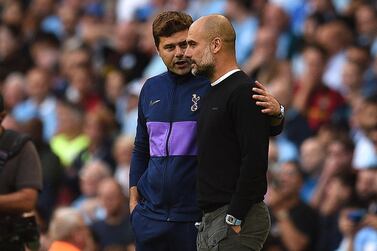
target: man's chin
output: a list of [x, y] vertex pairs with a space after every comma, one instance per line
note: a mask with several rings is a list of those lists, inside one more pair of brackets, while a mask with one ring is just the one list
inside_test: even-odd
[[172, 72], [178, 75], [185, 75], [190, 73], [191, 69], [188, 67], [186, 68], [179, 68], [171, 69]]

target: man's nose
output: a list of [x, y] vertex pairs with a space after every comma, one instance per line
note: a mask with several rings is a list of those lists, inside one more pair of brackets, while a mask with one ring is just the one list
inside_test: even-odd
[[176, 47], [175, 56], [177, 57], [181, 57], [185, 55], [185, 49], [182, 48], [178, 46]]
[[190, 47], [187, 47], [185, 51], [185, 57], [190, 58], [191, 58], [191, 51]]

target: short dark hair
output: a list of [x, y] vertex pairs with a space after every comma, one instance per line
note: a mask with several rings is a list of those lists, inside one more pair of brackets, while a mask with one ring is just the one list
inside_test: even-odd
[[193, 20], [191, 16], [183, 12], [175, 11], [166, 11], [157, 15], [157, 16], [153, 22], [152, 28], [153, 32], [154, 41], [157, 48], [160, 42], [160, 37], [168, 37], [175, 33], [186, 30], [188, 30], [190, 26], [193, 22]]

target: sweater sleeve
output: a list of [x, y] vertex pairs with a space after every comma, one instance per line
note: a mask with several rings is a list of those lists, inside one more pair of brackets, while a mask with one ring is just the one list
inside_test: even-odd
[[284, 117], [280, 124], [275, 126], [271, 125], [270, 126], [270, 136], [276, 136], [280, 134], [283, 130], [285, 119]]
[[228, 108], [232, 118], [234, 127], [240, 148], [241, 161], [240, 172], [236, 185], [235, 193], [232, 196], [229, 208], [228, 213], [239, 219], [243, 220], [251, 207], [255, 203], [262, 201], [267, 190], [267, 183], [266, 174], [268, 163], [268, 146], [270, 130], [270, 125], [268, 116], [261, 113], [261, 109], [256, 105], [255, 101], [250, 99], [250, 86], [244, 85], [235, 90], [229, 99]]
[[137, 128], [135, 140], [134, 145], [134, 149], [132, 155], [130, 169], [130, 187], [136, 186], [139, 180], [144, 173], [148, 165], [149, 160], [150, 156], [149, 151], [149, 135], [147, 129], [146, 123], [146, 119], [143, 112], [144, 88], [143, 88], [140, 95], [138, 106], [138, 113]]

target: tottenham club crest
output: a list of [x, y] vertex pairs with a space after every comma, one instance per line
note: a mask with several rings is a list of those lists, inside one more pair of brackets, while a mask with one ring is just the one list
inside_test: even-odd
[[191, 107], [191, 111], [193, 112], [198, 110], [198, 101], [200, 100], [200, 96], [196, 95], [198, 94], [194, 94], [192, 95], [192, 99], [193, 105]]

